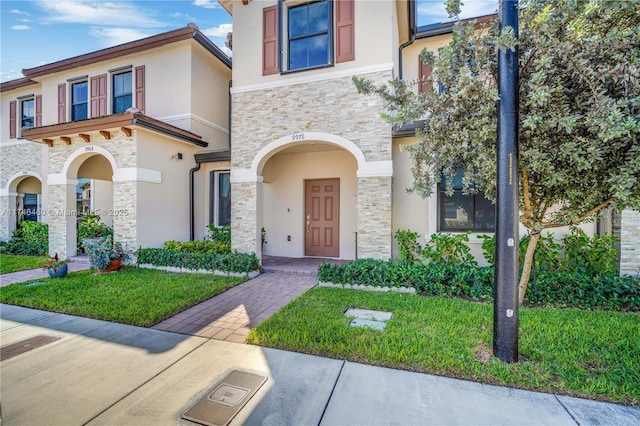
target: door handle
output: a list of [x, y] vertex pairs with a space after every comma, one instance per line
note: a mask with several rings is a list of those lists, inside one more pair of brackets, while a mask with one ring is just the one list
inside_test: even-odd
[[306, 220], [307, 218], [306, 223], [306, 231], [309, 232], [310, 232], [310, 215], [307, 215]]

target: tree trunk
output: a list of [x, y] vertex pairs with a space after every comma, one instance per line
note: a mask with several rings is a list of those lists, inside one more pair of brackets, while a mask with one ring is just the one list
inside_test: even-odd
[[540, 238], [540, 231], [532, 233], [528, 244], [524, 260], [519, 286], [519, 305], [523, 304], [526, 291], [531, 272], [531, 268], [534, 266], [533, 263], [534, 255], [537, 244]]

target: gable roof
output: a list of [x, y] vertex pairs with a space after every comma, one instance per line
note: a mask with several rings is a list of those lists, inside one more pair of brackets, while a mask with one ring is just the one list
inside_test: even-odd
[[184, 40], [193, 39], [201, 45], [229, 68], [231, 68], [231, 59], [205, 35], [200, 31], [196, 24], [190, 23], [186, 27], [115, 46], [62, 60], [40, 66], [21, 70], [25, 78], [0, 83], [0, 91], [2, 92], [29, 85], [34, 84], [33, 79], [41, 76], [95, 63], [143, 51]]

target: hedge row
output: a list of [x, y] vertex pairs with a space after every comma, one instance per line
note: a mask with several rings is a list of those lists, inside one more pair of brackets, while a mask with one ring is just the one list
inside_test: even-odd
[[138, 264], [151, 264], [155, 266], [164, 266], [179, 267], [196, 270], [216, 270], [226, 272], [247, 273], [255, 271], [260, 269], [260, 262], [254, 253], [246, 254], [237, 252], [213, 254], [207, 253], [191, 253], [174, 250], [151, 248], [141, 248], [136, 251]]
[[[465, 265], [454, 266], [436, 263], [407, 263], [366, 259], [359, 260], [341, 265], [322, 263], [318, 270], [318, 281], [339, 284], [353, 284], [394, 287], [414, 287], [419, 294], [464, 297], [474, 300], [493, 300], [494, 268]], [[640, 311], [640, 278], [610, 274], [591, 275], [562, 272], [547, 273], [538, 274], [535, 282], [529, 285], [524, 299], [530, 303], [591, 308], [595, 307], [614, 310]]]

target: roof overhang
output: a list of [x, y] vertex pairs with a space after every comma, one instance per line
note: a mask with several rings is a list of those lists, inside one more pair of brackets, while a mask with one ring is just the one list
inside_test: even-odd
[[8, 81], [0, 84], [0, 92], [4, 92], [24, 87], [32, 85], [37, 84], [37, 82], [25, 77], [17, 79]]
[[28, 79], [33, 79], [46, 75], [88, 65], [92, 65], [99, 61], [103, 61], [143, 51], [173, 43], [185, 40], [194, 39], [223, 63], [231, 69], [231, 59], [206, 36], [198, 28], [196, 24], [190, 24], [185, 27], [116, 46], [77, 56], [37, 67], [22, 70], [23, 75]]
[[229, 149], [224, 151], [215, 151], [200, 153], [195, 154], [194, 156], [196, 163], [206, 163], [226, 161], [230, 161], [231, 157], [231, 153]]
[[53, 125], [22, 129], [22, 136], [29, 141], [47, 144], [50, 148], [54, 145], [54, 141], [59, 140], [66, 144], [71, 144], [73, 138], [79, 138], [88, 143], [94, 138], [99, 137], [109, 139], [116, 132], [121, 132], [130, 137], [133, 129], [145, 129], [188, 143], [207, 148], [208, 143], [202, 140], [202, 136], [171, 125], [138, 112], [127, 112], [121, 114], [117, 114], [96, 118]]

